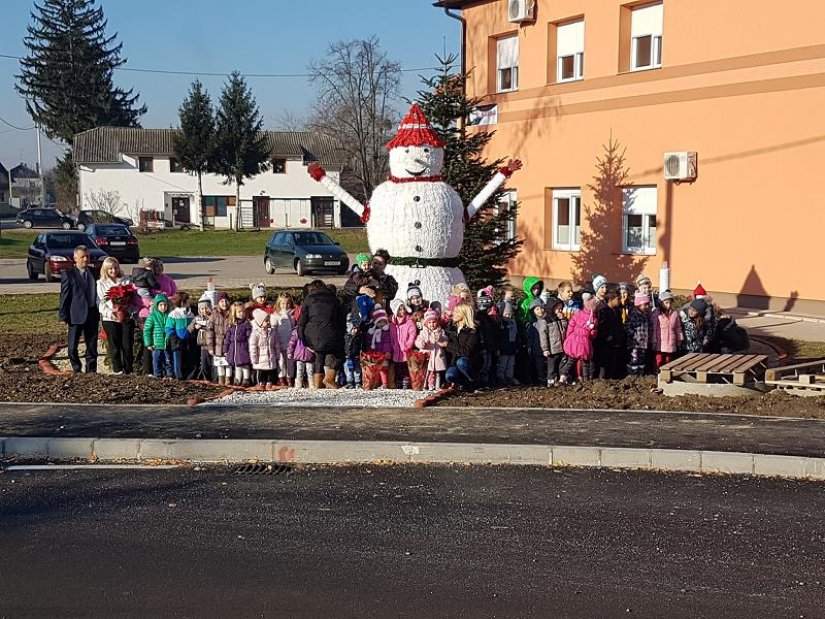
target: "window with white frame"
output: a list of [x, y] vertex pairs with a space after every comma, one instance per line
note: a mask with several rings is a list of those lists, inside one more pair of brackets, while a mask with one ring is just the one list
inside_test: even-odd
[[633, 8], [631, 16], [631, 70], [643, 70], [661, 67], [662, 63], [663, 4], [660, 3]]
[[583, 79], [584, 35], [584, 19], [557, 25], [557, 82], [565, 82]]
[[575, 251], [580, 249], [581, 235], [581, 191], [578, 187], [573, 189], [554, 189], [552, 193], [553, 200], [552, 209], [552, 248], [559, 250]]
[[[504, 212], [508, 212], [514, 208], [517, 202], [517, 194], [515, 190], [508, 190], [498, 199], [493, 209], [494, 214], [497, 216]], [[507, 242], [513, 242], [516, 238], [516, 217], [513, 215], [507, 219], [506, 230], [496, 229], [499, 244], [500, 243]]]
[[510, 36], [503, 38], [497, 40], [497, 92], [504, 92], [517, 90], [518, 86], [518, 71], [519, 53], [518, 36]]
[[657, 186], [647, 187], [623, 187], [623, 253], [633, 254], [655, 255], [656, 251], [657, 237], [656, 231], [657, 223]]

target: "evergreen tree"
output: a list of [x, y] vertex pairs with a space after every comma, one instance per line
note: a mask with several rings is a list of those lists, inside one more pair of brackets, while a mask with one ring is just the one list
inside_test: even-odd
[[96, 0], [43, 0], [39, 5], [36, 1], [24, 42], [29, 54], [20, 61], [21, 68], [16, 89], [26, 101], [28, 111], [34, 121], [41, 126], [50, 138], [58, 138], [71, 145], [77, 133], [100, 126], [139, 126], [139, 119], [147, 110], [146, 106], [138, 106], [138, 94], [114, 86], [113, 71], [127, 61], [119, 56], [123, 45], [115, 43], [117, 35], [106, 36], [107, 23], [101, 7], [96, 7]]
[[[445, 58], [436, 57], [441, 65], [439, 75], [423, 80], [428, 90], [418, 92], [419, 103], [428, 120], [446, 143], [443, 178], [446, 182], [456, 189], [465, 205], [473, 199], [503, 164], [502, 160], [488, 162], [481, 153], [494, 133], [478, 130], [466, 131], [471, 112], [480, 104], [480, 99], [467, 97], [464, 88], [466, 76], [453, 72], [456, 57], [451, 55]], [[476, 289], [489, 285], [500, 286], [506, 279], [508, 262], [520, 251], [523, 240], [507, 239], [507, 230], [517, 216], [517, 204], [508, 209], [497, 209], [496, 205], [505, 192], [501, 188], [480, 208], [477, 214], [466, 226], [463, 246], [460, 254], [462, 270], [470, 287]]]
[[182, 104], [179, 109], [180, 126], [181, 132], [175, 136], [173, 145], [176, 159], [187, 170], [195, 173], [198, 180], [198, 191], [201, 219], [200, 228], [204, 231], [206, 222], [202, 185], [202, 174], [207, 172], [212, 162], [215, 145], [215, 120], [210, 98], [200, 81], [196, 80], [191, 86], [187, 99]]
[[240, 231], [240, 189], [244, 179], [255, 176], [268, 168], [270, 154], [266, 138], [262, 131], [263, 123], [255, 100], [243, 77], [237, 71], [232, 73], [222, 92], [219, 106], [216, 115], [216, 131], [215, 154], [212, 171], [225, 176], [227, 184], [235, 181], [236, 189], [236, 215], [235, 228]]

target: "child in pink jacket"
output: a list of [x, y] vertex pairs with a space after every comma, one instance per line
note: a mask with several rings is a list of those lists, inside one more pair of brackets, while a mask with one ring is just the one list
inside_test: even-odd
[[395, 371], [395, 384], [396, 388], [410, 389], [410, 379], [407, 364], [407, 352], [413, 349], [418, 334], [418, 330], [415, 321], [409, 314], [406, 305], [399, 299], [395, 299], [390, 304], [393, 315], [390, 322], [390, 332], [392, 347], [392, 360]]
[[657, 373], [660, 367], [672, 361], [674, 355], [678, 350], [684, 338], [683, 330], [678, 311], [672, 308], [673, 296], [669, 290], [665, 290], [659, 297], [660, 306], [651, 313], [650, 318], [652, 329], [652, 348], [655, 354], [654, 366]]
[[441, 326], [439, 313], [431, 309], [424, 314], [424, 327], [415, 340], [415, 345], [418, 350], [428, 352], [429, 356], [425, 388], [429, 390], [440, 389], [442, 376], [447, 367], [443, 349], [438, 342], [447, 342], [446, 337]]
[[577, 373], [581, 380], [590, 375], [590, 365], [594, 355], [593, 342], [597, 333], [597, 320], [595, 311], [598, 305], [598, 299], [585, 295], [589, 297], [584, 301], [584, 308], [572, 315], [569, 321], [563, 347], [566, 356], [560, 374], [559, 384], [575, 384], [575, 377]]

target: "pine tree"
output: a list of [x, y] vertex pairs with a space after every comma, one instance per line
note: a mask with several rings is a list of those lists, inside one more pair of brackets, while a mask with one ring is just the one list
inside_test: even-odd
[[215, 146], [215, 118], [210, 98], [200, 81], [196, 80], [191, 86], [187, 99], [182, 103], [179, 109], [180, 126], [181, 130], [176, 136], [173, 144], [175, 155], [181, 165], [186, 169], [196, 174], [198, 181], [198, 191], [201, 219], [200, 226], [201, 230], [205, 229], [205, 211], [202, 187], [202, 175], [209, 170], [213, 158]]
[[232, 73], [222, 92], [219, 107], [216, 114], [216, 138], [213, 171], [226, 177], [227, 183], [236, 182], [236, 215], [235, 228], [240, 231], [240, 189], [244, 179], [255, 176], [268, 168], [270, 155], [266, 137], [262, 132], [263, 123], [255, 100], [243, 77], [237, 71]]
[[[459, 194], [464, 204], [469, 204], [502, 165], [502, 160], [488, 162], [481, 153], [492, 137], [492, 132], [466, 129], [471, 112], [480, 104], [480, 99], [467, 97], [463, 88], [466, 76], [453, 72], [456, 57], [451, 55], [445, 58], [437, 57], [441, 67], [439, 75], [423, 80], [428, 89], [418, 93], [419, 103], [427, 118], [446, 143], [443, 177]], [[520, 251], [523, 240], [507, 239], [507, 228], [515, 221], [518, 206], [514, 204], [508, 209], [497, 209], [496, 205], [505, 193], [501, 188], [479, 210], [477, 214], [466, 226], [463, 246], [460, 254], [461, 268], [470, 287], [476, 289], [489, 285], [499, 286], [506, 281], [507, 264]]]
[[100, 126], [139, 126], [139, 119], [147, 110], [146, 105], [138, 106], [138, 94], [114, 86], [113, 71], [127, 61], [120, 56], [122, 45], [115, 43], [117, 35], [106, 36], [107, 23], [101, 7], [96, 7], [96, 0], [43, 0], [41, 4], [35, 3], [24, 44], [28, 50], [28, 56], [20, 61], [21, 68], [16, 89], [25, 100], [28, 111], [34, 121], [41, 126], [50, 138], [58, 138], [71, 145], [77, 133]]

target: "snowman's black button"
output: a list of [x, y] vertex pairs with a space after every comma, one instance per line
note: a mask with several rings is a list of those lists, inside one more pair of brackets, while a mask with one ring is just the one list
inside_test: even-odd
[[422, 246], [418, 245], [416, 245], [415, 250], [418, 252], [424, 251], [423, 250]]
[[414, 195], [413, 200], [416, 202], [420, 201], [420, 196], [415, 196]]
[[422, 223], [420, 222], [415, 222], [414, 226], [415, 226], [416, 229], [421, 229], [422, 225]]

